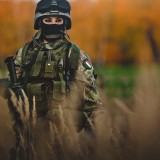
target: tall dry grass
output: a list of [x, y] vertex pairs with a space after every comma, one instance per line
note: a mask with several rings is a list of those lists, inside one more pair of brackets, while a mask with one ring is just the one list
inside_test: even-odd
[[136, 159], [141, 160], [156, 160], [160, 159], [160, 127], [159, 123], [160, 117], [160, 83], [159, 78], [160, 78], [158, 69], [156, 67], [152, 66], [152, 67], [143, 68], [140, 72], [138, 77], [137, 78], [137, 87], [135, 91], [134, 112], [135, 115], [132, 117], [130, 122], [131, 128], [132, 138], [135, 144], [136, 158]]
[[[160, 127], [159, 122], [160, 112], [159, 114], [160, 106], [160, 89], [159, 72], [157, 68], [153, 66], [141, 68], [136, 78], [136, 86], [134, 91], [134, 95], [130, 101], [126, 103], [126, 102], [119, 99], [113, 99], [106, 97], [105, 93], [103, 88], [100, 88], [100, 92], [105, 113], [98, 118], [96, 125], [96, 135], [84, 132], [76, 133], [73, 121], [69, 119], [66, 120], [63, 110], [59, 109], [58, 125], [44, 118], [36, 119], [36, 114], [35, 107], [33, 107], [33, 124], [31, 128], [32, 134], [31, 141], [33, 145], [29, 146], [34, 150], [34, 155], [37, 159], [42, 160], [51, 158], [56, 160], [63, 159], [69, 160], [74, 159], [78, 160], [79, 159], [88, 160], [92, 159], [107, 160], [160, 160]], [[6, 101], [1, 98], [0, 117], [0, 157], [3, 157], [3, 160], [9, 160], [9, 149], [16, 144], [13, 132], [11, 130], [12, 122], [9, 115]]]

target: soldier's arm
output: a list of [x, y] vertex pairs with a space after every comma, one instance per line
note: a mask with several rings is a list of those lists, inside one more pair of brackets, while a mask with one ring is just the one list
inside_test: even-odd
[[79, 60], [78, 69], [76, 75], [76, 81], [80, 82], [82, 84], [83, 98], [83, 110], [85, 115], [87, 119], [87, 122], [85, 126], [85, 129], [90, 130], [90, 129], [92, 130], [95, 126], [95, 124], [98, 118], [103, 112], [102, 104], [100, 96], [95, 83], [94, 69], [92, 65], [91, 61], [87, 55], [83, 52], [81, 51]]
[[23, 71], [22, 66], [21, 68], [22, 62], [22, 49], [24, 48], [20, 48], [16, 55], [14, 57], [14, 62], [17, 76], [18, 79]]

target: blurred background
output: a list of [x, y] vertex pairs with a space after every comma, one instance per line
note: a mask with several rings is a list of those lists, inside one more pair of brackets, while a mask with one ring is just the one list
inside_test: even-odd
[[[67, 33], [71, 36], [71, 41], [76, 44], [90, 56], [95, 67], [96, 72], [98, 76], [97, 84], [102, 98], [103, 105], [106, 111], [106, 120], [102, 126], [106, 126], [106, 136], [113, 140], [110, 149], [108, 154], [103, 150], [99, 152], [103, 155], [102, 159], [107, 159], [109, 154], [109, 160], [116, 159], [129, 159], [149, 160], [160, 159], [159, 148], [160, 150], [160, 128], [159, 124], [160, 108], [160, 70], [159, 66], [160, 60], [160, 0], [74, 0], [70, 0], [72, 8], [71, 14], [73, 23], [73, 28]], [[36, 31], [33, 30], [33, 23], [35, 8], [37, 0], [0, 0], [0, 78], [6, 77], [6, 69], [3, 62], [5, 58], [10, 55], [14, 55], [19, 48], [23, 46], [26, 42], [31, 40]]]
[[[159, 8], [160, 2], [159, 0], [107, 0], [70, 0], [72, 8], [72, 12], [71, 12], [73, 23], [72, 29], [68, 32], [71, 38], [71, 41], [75, 43], [90, 56], [98, 72], [102, 74], [105, 82], [105, 86], [108, 87], [108, 94], [113, 96], [121, 92], [121, 88], [128, 93], [121, 93], [127, 97], [129, 93], [128, 90], [132, 89], [134, 84], [132, 83], [136, 70], [136, 66], [143, 65], [147, 65], [153, 63], [159, 63], [160, 59], [160, 30], [159, 32], [160, 22], [159, 18], [160, 16]], [[19, 48], [23, 46], [26, 42], [31, 40], [36, 31], [34, 31], [33, 26], [35, 8], [37, 1], [35, 0], [0, 0], [0, 57], [0, 68], [4, 67], [3, 61], [6, 56], [15, 54]], [[116, 75], [125, 77], [126, 82], [122, 82]], [[112, 94], [112, 87], [116, 87], [117, 92]]]
[[[159, 29], [160, 25], [159, 17], [160, 17], [159, 7], [160, 3], [158, 0], [137, 0], [133, 1], [129, 0], [70, 0], [72, 8], [72, 12], [71, 12], [73, 23], [73, 29], [69, 32], [72, 41], [76, 43], [89, 54], [93, 61], [96, 63], [105, 65], [105, 64], [109, 65], [118, 64], [124, 65], [141, 63], [145, 63], [149, 62], [153, 60], [158, 61], [158, 53], [159, 51], [158, 44], [160, 37]], [[14, 54], [26, 41], [30, 41], [35, 31], [33, 29], [33, 22], [34, 14], [35, 10], [36, 0], [0, 0], [0, 33], [1, 37], [0, 46], [0, 55], [3, 56]]]

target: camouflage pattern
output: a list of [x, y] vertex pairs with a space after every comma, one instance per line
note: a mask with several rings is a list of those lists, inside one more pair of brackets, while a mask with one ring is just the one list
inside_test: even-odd
[[[50, 134], [51, 130], [55, 127], [59, 130], [62, 135], [65, 133], [60, 130], [64, 127], [60, 127], [62, 124], [69, 127], [70, 125], [74, 126], [74, 130], [79, 133], [83, 128], [87, 130], [88, 128], [93, 129], [96, 121], [96, 117], [100, 115], [103, 111], [100, 96], [97, 89], [95, 81], [94, 73], [94, 69], [88, 56], [81, 50], [79, 50], [79, 57], [77, 63], [77, 68], [74, 76], [70, 82], [70, 91], [68, 92], [62, 90], [62, 86], [65, 82], [63, 79], [55, 80], [54, 79], [48, 83], [44, 82], [43, 81], [43, 77], [38, 77], [42, 80], [40, 84], [40, 82], [33, 81], [29, 79], [25, 87], [28, 98], [29, 98], [30, 106], [34, 105], [34, 99], [35, 97], [36, 115], [36, 123], [34, 129], [34, 133], [35, 150], [38, 145], [40, 148], [37, 155], [37, 159], [43, 159], [46, 157], [54, 157], [52, 150], [54, 150], [54, 146], [56, 139], [55, 133], [53, 133], [51, 138]], [[17, 53], [15, 57], [15, 64], [19, 70], [18, 76], [21, 77], [26, 69], [22, 68], [23, 60], [23, 46]], [[36, 54], [37, 52], [37, 47], [35, 50], [35, 46], [31, 46], [27, 51], [34, 51], [31, 53]], [[59, 54], [64, 60], [67, 50], [61, 52], [61, 48]], [[54, 50], [56, 49], [50, 46], [45, 46], [47, 50]], [[47, 150], [43, 156], [41, 150]], [[40, 141], [44, 136], [45, 142]], [[74, 49], [69, 48], [69, 52]], [[64, 41], [62, 42], [68, 43], [68, 41]], [[58, 49], [62, 46], [60, 45]], [[69, 54], [74, 54], [73, 52]], [[59, 74], [60, 78], [62, 76]], [[27, 59], [26, 55], [25, 60]]]

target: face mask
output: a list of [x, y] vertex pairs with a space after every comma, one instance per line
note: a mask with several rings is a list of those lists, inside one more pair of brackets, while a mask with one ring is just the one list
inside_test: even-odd
[[42, 22], [41, 31], [42, 29], [42, 34], [45, 36], [57, 34], [62, 34], [60, 33], [64, 32], [65, 28], [64, 29], [64, 24], [59, 25], [55, 24], [49, 24], [51, 25], [47, 24], [46, 24]]

